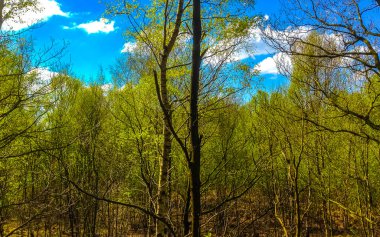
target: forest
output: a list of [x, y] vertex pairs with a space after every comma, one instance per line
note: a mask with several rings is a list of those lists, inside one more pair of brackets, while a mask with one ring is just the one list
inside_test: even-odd
[[[93, 84], [79, 79], [63, 66], [48, 78], [42, 76], [45, 65], [64, 65], [60, 59], [65, 52], [62, 46], [53, 44], [37, 52], [23, 32], [7, 29], [5, 23], [37, 9], [35, 0], [0, 0], [0, 236], [53, 237], [190, 236], [194, 237], [229, 236], [365, 236], [380, 237], [380, 0], [284, 0], [281, 15], [276, 17], [255, 14], [253, 0], [162, 0], [142, 1], [108, 0], [101, 3], [106, 5], [105, 16], [124, 18], [131, 26], [119, 32], [135, 42], [134, 51], [117, 59], [110, 69], [112, 84], [106, 84], [102, 69]], [[247, 39], [258, 34], [268, 47], [277, 51], [276, 64], [287, 83], [273, 91], [262, 88], [260, 70], [237, 58], [238, 53], [261, 50], [247, 46]]]

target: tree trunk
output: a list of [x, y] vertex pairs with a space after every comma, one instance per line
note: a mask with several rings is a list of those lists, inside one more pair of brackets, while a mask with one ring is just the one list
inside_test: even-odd
[[[164, 132], [164, 145], [163, 152], [164, 154], [161, 160], [160, 169], [160, 175], [158, 187], [157, 215], [166, 219], [168, 215], [169, 209], [169, 200], [170, 198], [168, 194], [168, 173], [170, 169], [169, 163], [171, 148], [170, 132], [165, 127]], [[157, 220], [156, 227], [156, 234], [158, 237], [162, 236], [169, 236], [169, 230], [167, 226], [162, 222]]]
[[[162, 101], [161, 109], [163, 110], [164, 116], [164, 129], [163, 133], [164, 137], [162, 156], [160, 167], [160, 173], [158, 189], [157, 215], [166, 219], [169, 224], [169, 209], [170, 197], [169, 193], [171, 160], [172, 134], [170, 127], [172, 127], [172, 110], [167, 87], [167, 68], [168, 60], [178, 36], [182, 20], [184, 0], [179, 0], [178, 5], [175, 26], [172, 34], [169, 38], [168, 44], [166, 44], [167, 34], [167, 21], [165, 19], [164, 32], [164, 37], [163, 50], [159, 66], [160, 68], [160, 91], [157, 91], [157, 95]], [[156, 236], [169, 236], [170, 232], [167, 225], [158, 220], [156, 223]], [[168, 7], [169, 2], [166, 2], [166, 7]]]
[[201, 205], [200, 186], [201, 185], [200, 178], [201, 140], [199, 135], [198, 106], [198, 98], [200, 75], [201, 53], [200, 55], [201, 47], [201, 36], [202, 32], [201, 17], [201, 5], [200, 0], [193, 0], [193, 38], [192, 61], [191, 84], [190, 107], [190, 126], [191, 146], [192, 148], [190, 165], [191, 179], [192, 213], [192, 237], [201, 237], [200, 224]]
[[188, 184], [186, 197], [184, 210], [183, 217], [183, 226], [184, 236], [188, 236], [190, 232], [190, 227], [191, 223], [189, 221], [190, 208], [191, 196], [191, 183], [189, 182]]
[[[160, 68], [160, 92], [161, 92], [160, 96], [162, 100], [163, 105], [164, 119], [164, 123], [163, 134], [164, 138], [162, 152], [162, 157], [160, 161], [160, 171], [158, 187], [157, 215], [163, 217], [167, 219], [169, 210], [169, 203], [170, 199], [168, 185], [169, 187], [169, 174], [170, 170], [171, 158], [172, 136], [170, 129], [170, 126], [172, 118], [171, 105], [170, 105], [167, 87], [167, 62], [170, 51], [164, 50], [164, 54], [162, 56]], [[156, 227], [156, 236], [161, 237], [169, 235], [169, 230], [167, 226], [162, 222], [157, 220]]]

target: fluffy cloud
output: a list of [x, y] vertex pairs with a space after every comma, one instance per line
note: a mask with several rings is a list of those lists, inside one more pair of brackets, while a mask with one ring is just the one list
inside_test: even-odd
[[253, 29], [254, 35], [256, 35], [255, 55], [262, 55], [275, 54], [272, 56], [266, 58], [257, 64], [254, 68], [254, 70], [259, 70], [263, 75], [272, 74], [272, 75], [284, 73], [287, 74], [292, 71], [292, 64], [290, 56], [287, 54], [279, 51], [275, 49], [269, 44], [263, 40], [264, 37], [268, 37], [274, 40], [277, 43], [274, 43], [275, 48], [282, 49], [285, 51], [289, 50], [289, 46], [293, 44], [300, 39], [304, 39], [310, 34], [311, 30], [310, 28], [305, 26], [294, 28], [288, 27], [282, 31], [274, 30], [268, 27], [263, 30]]
[[132, 53], [137, 47], [136, 43], [130, 42], [125, 43], [123, 46], [123, 50], [122, 48], [121, 53]]
[[[296, 54], [302, 51], [302, 44], [312, 32], [312, 28], [305, 26], [301, 26], [297, 27], [288, 27], [282, 31], [274, 30], [268, 27], [261, 32], [261, 35], [265, 35], [273, 40], [269, 42], [276, 48], [280, 49], [282, 53], [274, 51], [270, 53], [275, 53], [273, 57], [266, 58], [256, 65], [254, 69], [260, 70], [262, 74], [278, 74], [282, 73], [289, 74], [292, 70], [292, 66], [290, 56], [284, 52], [292, 52]], [[331, 33], [325, 33], [320, 35], [322, 40], [321, 42], [324, 48], [333, 50], [337, 55], [341, 54], [347, 56], [340, 57], [330, 61], [331, 65], [326, 65], [330, 67], [343, 68], [356, 67], [357, 61], [353, 58], [361, 56], [360, 53], [364, 55], [370, 51], [365, 46], [349, 45], [346, 42], [352, 41], [350, 39], [346, 39], [347, 36], [343, 34]], [[324, 55], [323, 51], [320, 51], [321, 57], [326, 56], [328, 57], [329, 53]], [[358, 78], [363, 77], [359, 74], [352, 76]], [[297, 47], [294, 47], [298, 41], [299, 43]], [[267, 48], [271, 46], [266, 45]], [[293, 48], [289, 47], [293, 46]]]
[[261, 74], [278, 74], [279, 72], [275, 61], [273, 57], [270, 57], [266, 58], [255, 66], [255, 69], [259, 70]]
[[100, 18], [99, 20], [95, 21], [91, 21], [87, 23], [83, 23], [78, 25], [72, 26], [74, 27], [63, 26], [63, 29], [69, 30], [70, 29], [81, 29], [85, 31], [89, 34], [102, 33], [109, 33], [115, 31], [116, 28], [114, 27], [115, 21], [111, 21], [105, 18]]
[[27, 74], [32, 75], [33, 75], [38, 79], [32, 83], [29, 88], [31, 93], [41, 93], [49, 89], [49, 85], [51, 82], [53, 77], [57, 76], [60, 74], [59, 73], [52, 71], [51, 72], [49, 68], [40, 67], [42, 68], [36, 68], [32, 70]]
[[277, 53], [272, 57], [270, 57], [266, 58], [259, 63], [254, 67], [255, 70], [259, 70], [262, 74], [279, 74], [282, 70], [286, 71], [290, 71], [291, 69], [291, 60], [289, 56], [283, 53]]
[[[263, 39], [263, 33], [258, 26], [254, 26], [249, 29], [248, 35], [242, 39], [237, 38], [229, 41], [228, 42], [224, 41], [219, 42], [215, 45], [211, 47], [209, 51], [209, 55], [206, 55], [205, 62], [206, 64], [217, 65], [220, 61], [231, 62], [235, 62], [254, 57], [260, 55], [267, 55], [276, 53], [275, 49], [266, 44]], [[262, 20], [266, 21], [269, 19], [269, 15], [265, 15]]]
[[53, 71], [51, 71], [47, 68], [39, 68], [32, 70], [31, 74], [32, 73], [36, 73], [38, 77], [41, 81], [48, 82], [54, 77], [58, 75], [58, 73]]
[[[26, 9], [19, 10], [19, 8], [15, 14], [17, 16], [9, 19], [6, 19], [3, 25], [3, 30], [9, 30], [18, 31], [29, 27], [37, 23], [47, 21], [50, 17], [55, 16], [69, 17], [71, 13], [64, 12], [62, 11], [59, 3], [54, 0], [37, 0], [35, 7], [31, 7]], [[10, 11], [9, 6], [6, 5], [4, 12], [6, 13]], [[15, 0], [10, 4], [16, 4], [21, 0]]]

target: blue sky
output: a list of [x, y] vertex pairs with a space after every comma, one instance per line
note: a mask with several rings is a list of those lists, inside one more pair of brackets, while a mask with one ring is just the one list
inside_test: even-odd
[[[52, 39], [59, 45], [67, 42], [67, 47], [64, 54], [63, 61], [70, 64], [73, 75], [86, 82], [91, 82], [97, 75], [101, 66], [106, 73], [107, 78], [109, 78], [108, 68], [115, 63], [116, 59], [123, 55], [122, 50], [125, 43], [127, 43], [123, 33], [128, 26], [127, 22], [121, 17], [109, 20], [104, 18], [105, 5], [96, 0], [88, 0], [84, 1], [74, 0], [39, 0], [43, 8], [42, 12], [38, 16], [42, 22], [34, 29], [27, 33], [33, 40], [36, 48], [40, 48], [50, 44]], [[261, 40], [256, 39], [256, 51], [260, 53], [251, 55], [244, 60], [249, 60], [251, 65], [261, 64], [262, 76], [265, 80], [264, 84], [270, 89], [276, 87], [284, 82], [284, 78], [278, 76], [274, 63], [271, 59], [275, 52], [266, 53], [267, 49]], [[260, 14], [270, 16], [279, 12], [279, 0], [257, 0], [253, 14]], [[23, 26], [16, 26], [15, 28], [21, 28]]]

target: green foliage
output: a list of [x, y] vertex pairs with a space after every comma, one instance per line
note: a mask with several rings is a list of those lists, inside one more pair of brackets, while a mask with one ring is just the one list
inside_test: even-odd
[[[165, 50], [164, 43], [173, 32], [173, 22], [163, 23], [166, 2], [172, 4], [168, 19], [175, 17], [177, 1], [158, 0], [143, 4], [138, 1], [121, 1], [109, 6], [109, 14], [121, 14], [138, 19], [147, 18], [141, 29], [145, 33], [132, 31], [126, 34], [137, 42], [137, 50], [116, 66], [114, 80], [121, 84], [106, 91], [99, 85], [87, 86], [69, 75], [59, 74], [43, 84], [38, 71], [26, 71], [21, 53], [2, 43], [0, 49], [0, 236], [6, 236], [19, 227], [19, 235], [36, 233], [43, 230], [50, 235], [68, 233], [72, 236], [125, 236], [137, 233], [151, 235], [155, 225], [152, 215], [157, 212], [160, 169], [165, 123], [152, 71], [165, 70], [167, 84], [172, 126], [177, 137], [171, 136], [171, 162], [166, 184], [169, 200], [169, 209], [166, 216], [178, 236], [182, 236], [189, 199], [189, 169], [184, 150], [191, 152], [189, 137], [189, 84], [191, 48], [188, 26], [183, 23], [165, 68], [160, 68], [160, 60]], [[322, 34], [311, 32], [304, 40], [293, 45], [298, 54], [292, 56], [292, 68], [289, 87], [275, 92], [258, 91], [247, 103], [239, 103], [237, 91], [251, 86], [251, 78], [257, 74], [246, 64], [226, 61], [236, 49], [229, 44], [242, 45], [260, 18], [230, 13], [229, 6], [247, 7], [252, 1], [211, 1], [202, 3], [215, 8], [205, 8], [203, 50], [207, 50], [204, 58], [221, 50], [219, 62], [203, 64], [199, 108], [202, 160], [201, 174], [202, 210], [202, 233], [206, 236], [247, 236], [264, 234], [274, 236], [285, 233], [289, 236], [305, 236], [313, 231], [329, 236], [337, 232], [367, 236], [378, 236], [380, 195], [379, 146], [379, 77], [375, 74], [356, 74], [341, 66], [342, 59], [338, 57], [322, 57], [325, 49], [336, 51], [339, 45], [326, 40]], [[32, 1], [21, 1], [21, 8], [31, 7]], [[185, 8], [185, 20], [191, 16], [190, 8]], [[358, 81], [348, 80], [352, 76], [359, 77]], [[165, 28], [168, 34], [166, 39], [162, 37]], [[131, 77], [123, 78], [125, 72], [130, 73]], [[148, 5], [146, 12], [139, 10]]]

